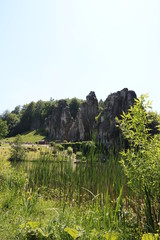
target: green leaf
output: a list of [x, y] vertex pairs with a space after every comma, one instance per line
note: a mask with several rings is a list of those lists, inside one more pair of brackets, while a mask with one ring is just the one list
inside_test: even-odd
[[73, 239], [77, 239], [79, 236], [79, 231], [75, 229], [67, 227], [67, 228], [64, 229], [64, 231], [68, 233]]
[[39, 236], [40, 237], [42, 237], [47, 239], [51, 234], [46, 233], [45, 235], [44, 231], [40, 228], [37, 229]]
[[27, 226], [28, 226], [32, 229], [34, 229], [40, 226], [40, 223], [39, 222], [35, 222], [29, 221], [31, 222], [28, 222], [24, 224], [20, 225], [20, 229], [21, 227], [22, 229], [26, 227]]
[[105, 235], [105, 239], [108, 240], [118, 240], [118, 234], [114, 232], [109, 232], [111, 233], [106, 233]]
[[158, 240], [159, 236], [160, 235], [156, 234], [146, 233], [148, 234], [143, 234], [142, 239], [143, 240]]

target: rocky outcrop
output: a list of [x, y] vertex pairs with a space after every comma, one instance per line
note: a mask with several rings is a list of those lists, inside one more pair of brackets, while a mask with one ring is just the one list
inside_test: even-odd
[[119, 130], [116, 126], [115, 117], [120, 117], [123, 111], [127, 112], [130, 107], [134, 104], [134, 99], [137, 98], [136, 94], [134, 91], [130, 91], [126, 88], [124, 88], [124, 89], [115, 93], [109, 95], [107, 98], [104, 103], [104, 110], [102, 111], [97, 119], [97, 122], [95, 130], [97, 133], [97, 140], [104, 144], [110, 148], [110, 146], [113, 146], [119, 136]]
[[63, 141], [64, 140], [69, 140], [68, 138], [68, 134], [69, 130], [71, 127], [73, 122], [73, 118], [71, 116], [70, 110], [65, 100], [61, 100], [58, 102], [58, 106], [54, 108], [51, 115], [46, 119], [45, 124], [45, 131], [48, 133], [49, 139], [59, 140]]
[[99, 113], [98, 106], [98, 101], [94, 92], [90, 92], [88, 96], [86, 97], [86, 101], [82, 103], [74, 121], [71, 116], [70, 109], [65, 100], [61, 100], [58, 102], [58, 106], [53, 109], [52, 115], [47, 118], [45, 124], [45, 128], [48, 133], [50, 139], [59, 140], [77, 141], [90, 140], [94, 136], [96, 136], [96, 140], [106, 145], [108, 148], [114, 144], [116, 140], [119, 136], [119, 131], [116, 126], [115, 119], [116, 115], [118, 118], [123, 112], [127, 112], [131, 105], [133, 105], [136, 95], [134, 91], [129, 91], [126, 87], [125, 89], [109, 95], [104, 102], [104, 110]]
[[94, 92], [90, 92], [88, 96], [86, 97], [86, 101], [83, 103], [82, 103], [80, 108], [78, 112], [75, 120], [71, 127], [71, 128], [68, 135], [70, 140], [73, 141], [89, 140], [92, 138], [92, 134], [94, 127], [95, 122], [95, 118], [98, 114], [98, 101]]

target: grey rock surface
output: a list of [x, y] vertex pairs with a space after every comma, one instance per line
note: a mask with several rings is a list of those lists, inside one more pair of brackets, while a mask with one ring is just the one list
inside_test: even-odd
[[104, 108], [101, 112], [99, 111], [98, 102], [95, 92], [91, 91], [86, 97], [86, 101], [82, 103], [75, 119], [72, 118], [69, 107], [64, 99], [58, 102], [58, 106], [54, 108], [52, 114], [46, 119], [45, 124], [45, 129], [48, 134], [50, 139], [57, 140], [80, 141], [91, 140], [94, 136], [96, 140], [109, 147], [113, 145], [118, 137], [120, 133], [116, 126], [115, 117], [119, 117], [123, 111], [127, 112], [130, 106], [134, 104], [134, 99], [137, 98], [136, 93], [125, 88], [123, 90], [113, 93], [108, 96], [104, 102]]

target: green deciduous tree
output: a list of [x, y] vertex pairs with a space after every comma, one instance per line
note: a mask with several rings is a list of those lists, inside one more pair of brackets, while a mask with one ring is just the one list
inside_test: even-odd
[[6, 115], [5, 119], [7, 122], [9, 133], [11, 134], [14, 129], [17, 125], [19, 123], [20, 119], [18, 115], [14, 113], [8, 113], [10, 114]]
[[7, 122], [2, 120], [1, 118], [0, 120], [0, 139], [5, 137], [8, 133], [8, 129]]
[[[153, 232], [158, 229], [158, 225], [160, 221], [160, 137], [158, 133], [153, 135], [149, 126], [152, 126], [152, 122], [155, 121], [155, 115], [150, 113], [151, 105], [146, 96], [141, 96], [139, 100], [135, 100], [135, 104], [130, 109], [127, 113], [123, 113], [120, 119], [116, 119], [119, 126], [122, 132], [124, 137], [128, 140], [129, 144], [129, 149], [121, 151], [122, 156], [121, 163], [123, 167], [126, 177], [127, 175], [128, 183], [135, 195], [139, 200], [137, 205], [140, 210], [139, 222], [143, 223], [148, 230]], [[157, 117], [156, 122], [158, 123], [159, 119]]]
[[21, 161], [25, 159], [25, 155], [26, 156], [24, 147], [22, 145], [22, 139], [20, 135], [17, 135], [15, 139], [14, 143], [11, 148], [11, 153], [10, 160], [15, 161]]
[[75, 119], [79, 108], [81, 104], [83, 101], [79, 99], [75, 98], [73, 98], [67, 102], [70, 102], [68, 103], [69, 105], [70, 110], [71, 114], [71, 116]]

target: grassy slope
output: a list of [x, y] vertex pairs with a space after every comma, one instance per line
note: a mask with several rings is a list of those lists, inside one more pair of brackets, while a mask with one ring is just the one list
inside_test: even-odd
[[[35, 130], [33, 131], [21, 134], [22, 138], [22, 141], [25, 142], [30, 142], [35, 143], [40, 140], [44, 140], [46, 137], [42, 132]], [[13, 142], [15, 139], [15, 137], [9, 137], [11, 138], [7, 138], [2, 141], [5, 142], [3, 141], [7, 142]]]

